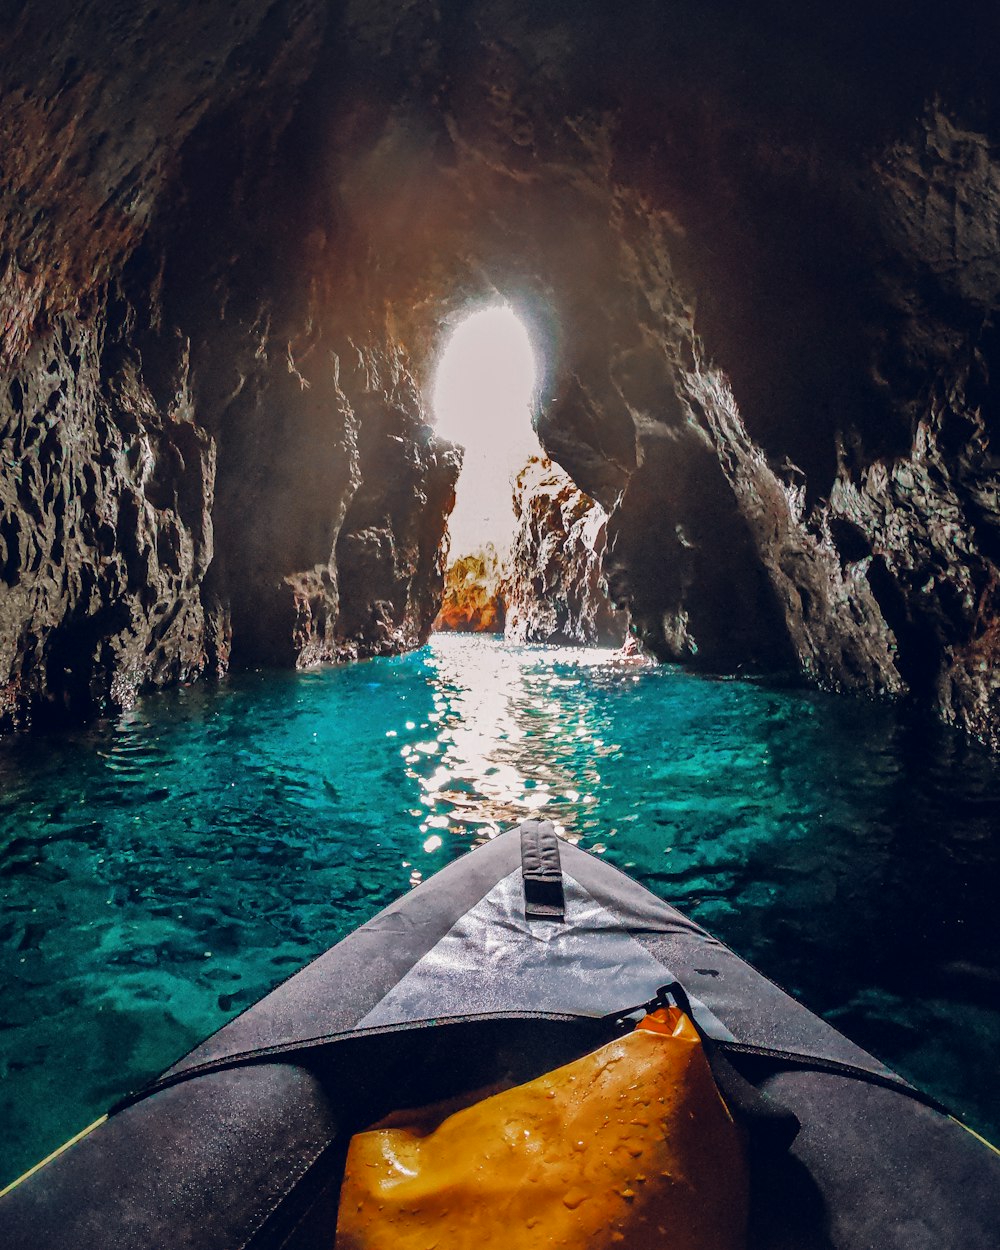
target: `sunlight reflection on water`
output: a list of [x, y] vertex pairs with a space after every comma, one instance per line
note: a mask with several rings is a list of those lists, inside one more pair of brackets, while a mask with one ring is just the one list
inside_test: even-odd
[[[475, 833], [477, 843], [532, 815], [545, 814], [570, 841], [579, 841], [580, 831], [595, 826], [585, 810], [596, 801], [590, 788], [600, 784], [599, 758], [621, 749], [595, 736], [590, 710], [582, 705], [568, 712], [565, 700], [552, 698], [553, 690], [566, 691], [579, 685], [579, 679], [564, 674], [580, 668], [619, 670], [625, 662], [611, 649], [536, 648], [526, 666], [525, 651], [500, 647], [492, 640], [438, 635], [426, 664], [433, 682], [435, 741], [404, 746], [401, 750], [407, 772], [422, 788], [421, 833], [433, 829]], [[582, 771], [578, 767], [581, 752], [592, 758]]]

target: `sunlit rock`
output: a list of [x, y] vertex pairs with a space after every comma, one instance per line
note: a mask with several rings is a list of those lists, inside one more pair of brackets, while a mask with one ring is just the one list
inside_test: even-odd
[[506, 637], [519, 642], [567, 642], [583, 644], [621, 645], [628, 629], [628, 613], [616, 611], [609, 601], [602, 582], [602, 563], [606, 545], [607, 515], [602, 507], [579, 489], [559, 467], [547, 459], [532, 458], [516, 478], [514, 500], [518, 524], [508, 565]]
[[458, 557], [447, 567], [440, 610], [434, 622], [434, 630], [446, 632], [470, 632], [503, 633], [506, 613], [506, 569], [504, 561], [491, 542], [478, 551]]

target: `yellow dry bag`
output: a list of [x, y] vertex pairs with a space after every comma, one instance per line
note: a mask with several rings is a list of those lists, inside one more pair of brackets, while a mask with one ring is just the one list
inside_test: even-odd
[[357, 1134], [350, 1143], [341, 1195], [336, 1250], [594, 1250], [617, 1246], [638, 1250], [738, 1250], [745, 1245], [748, 1183], [743, 1141], [717, 1089], [695, 1028], [680, 1009], [672, 1007], [649, 1014], [630, 1034], [548, 1074], [458, 1110], [416, 1112], [407, 1127], [384, 1127]]

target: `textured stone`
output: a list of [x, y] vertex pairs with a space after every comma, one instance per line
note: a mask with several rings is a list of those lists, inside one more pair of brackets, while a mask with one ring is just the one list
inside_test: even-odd
[[440, 335], [466, 307], [502, 295], [525, 317], [544, 360], [536, 424], [545, 450], [608, 514], [604, 577], [650, 651], [717, 671], [782, 670], [830, 687], [911, 696], [989, 741], [1000, 742], [1000, 513], [995, 446], [1000, 278], [1000, 93], [992, 60], [998, 16], [961, 0], [940, 21], [918, 21], [891, 0], [830, 10], [791, 4], [576, 6], [518, 0], [329, 6], [313, 0], [170, 6], [54, 2], [22, 8], [0, 33], [0, 371], [2, 599], [0, 603], [0, 684], [7, 716], [123, 701], [131, 690], [238, 663], [303, 663], [412, 645], [429, 629], [441, 583], [439, 545], [459, 456], [428, 433], [424, 405]]
[[4, 36], [21, 68], [0, 102], [0, 121], [8, 152], [0, 193], [9, 250], [0, 266], [0, 349], [8, 369], [0, 395], [0, 547], [0, 725], [128, 705], [140, 690], [241, 664], [306, 664], [398, 650], [424, 641], [435, 613], [443, 576], [439, 552], [460, 461], [458, 452], [433, 438], [403, 350], [386, 326], [384, 313], [355, 291], [346, 324], [328, 311], [352, 241], [321, 227], [326, 170], [303, 166], [303, 149], [316, 139], [316, 100], [326, 85], [303, 86], [321, 48], [319, 5], [280, 4], [200, 11], [189, 23], [151, 7], [27, 16]]
[[439, 611], [433, 629], [445, 632], [469, 632], [502, 633], [505, 626], [507, 586], [507, 568], [493, 544], [487, 543], [483, 549], [456, 558], [446, 569], [444, 591]]
[[89, 713], [111, 701], [126, 706], [139, 688], [190, 679], [206, 669], [205, 615], [198, 588], [213, 554], [212, 507], [215, 470], [215, 444], [192, 417], [187, 354], [180, 343], [169, 365], [174, 391], [165, 403], [154, 398], [123, 338], [131, 310], [119, 300], [86, 322], [64, 317], [28, 351], [21, 377], [10, 382], [2, 401], [0, 503], [0, 718], [16, 722], [32, 710], [52, 716]]
[[603, 559], [606, 545], [607, 513], [551, 461], [534, 457], [516, 478], [514, 500], [517, 525], [509, 562], [510, 570], [506, 586], [507, 614], [505, 635], [516, 642], [547, 642], [621, 646], [628, 630], [628, 614], [614, 610], [602, 585]]

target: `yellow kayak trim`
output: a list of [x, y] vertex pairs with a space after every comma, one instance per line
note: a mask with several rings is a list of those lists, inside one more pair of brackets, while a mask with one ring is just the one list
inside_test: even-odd
[[948, 1116], [954, 1123], [958, 1124], [983, 1145], [1000, 1157], [1000, 1149], [994, 1144], [964, 1123], [953, 1116]]
[[105, 1114], [68, 1140], [0, 1191], [0, 1199], [40, 1170], [49, 1163], [85, 1137], [108, 1119], [109, 1115]]

